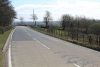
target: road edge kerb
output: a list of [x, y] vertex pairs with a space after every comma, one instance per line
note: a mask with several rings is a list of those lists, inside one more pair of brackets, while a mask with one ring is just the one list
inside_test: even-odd
[[8, 49], [10, 43], [11, 45], [11, 42], [12, 36], [15, 30], [14, 28], [9, 35], [3, 48], [2, 52], [5, 53]]
[[[6, 67], [5, 65], [8, 65], [7, 67], [12, 67], [11, 59], [11, 55], [10, 57], [11, 53], [10, 55], [8, 53], [8, 56], [6, 56], [7, 52], [8, 52], [12, 49], [10, 48], [11, 46], [11, 42], [13, 33], [15, 32], [15, 28], [14, 28], [9, 35], [4, 46], [2, 51], [4, 54], [4, 63], [5, 62], [7, 61], [7, 64], [5, 63], [4, 64], [4, 67]], [[9, 58], [5, 59], [7, 57]]]

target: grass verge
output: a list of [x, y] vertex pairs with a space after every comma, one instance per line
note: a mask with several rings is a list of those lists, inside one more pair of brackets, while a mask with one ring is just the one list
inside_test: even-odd
[[8, 31], [7, 30], [4, 34], [0, 34], [0, 67], [3, 67], [3, 55], [2, 50], [5, 43], [12, 29]]

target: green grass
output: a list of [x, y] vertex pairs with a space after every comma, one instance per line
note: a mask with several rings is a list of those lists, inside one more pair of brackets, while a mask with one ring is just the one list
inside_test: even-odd
[[0, 34], [0, 67], [3, 67], [3, 55], [2, 50], [5, 43], [11, 31], [10, 29], [8, 32], [7, 30], [4, 34]]
[[8, 32], [7, 30], [4, 34], [0, 34], [0, 49], [2, 49], [9, 35], [11, 31], [10, 29]]

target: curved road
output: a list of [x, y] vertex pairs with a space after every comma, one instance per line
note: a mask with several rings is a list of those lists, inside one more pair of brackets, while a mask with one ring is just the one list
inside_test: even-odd
[[11, 45], [11, 57], [12, 67], [100, 67], [100, 52], [95, 51], [87, 48], [83, 47], [67, 42], [64, 41], [47, 35], [40, 33], [31, 29], [27, 27], [22, 26], [18, 26], [15, 28], [15, 32], [13, 33]]

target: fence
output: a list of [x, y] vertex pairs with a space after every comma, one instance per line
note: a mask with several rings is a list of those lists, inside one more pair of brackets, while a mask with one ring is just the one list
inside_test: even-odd
[[66, 31], [58, 29], [52, 29], [52, 30], [44, 28], [33, 28], [36, 30], [40, 32], [54, 37], [62, 39], [66, 41], [71, 41], [69, 42], [75, 43], [79, 45], [87, 47], [93, 49], [100, 51], [100, 36], [91, 34], [87, 34], [77, 33], [72, 32], [74, 33]]

